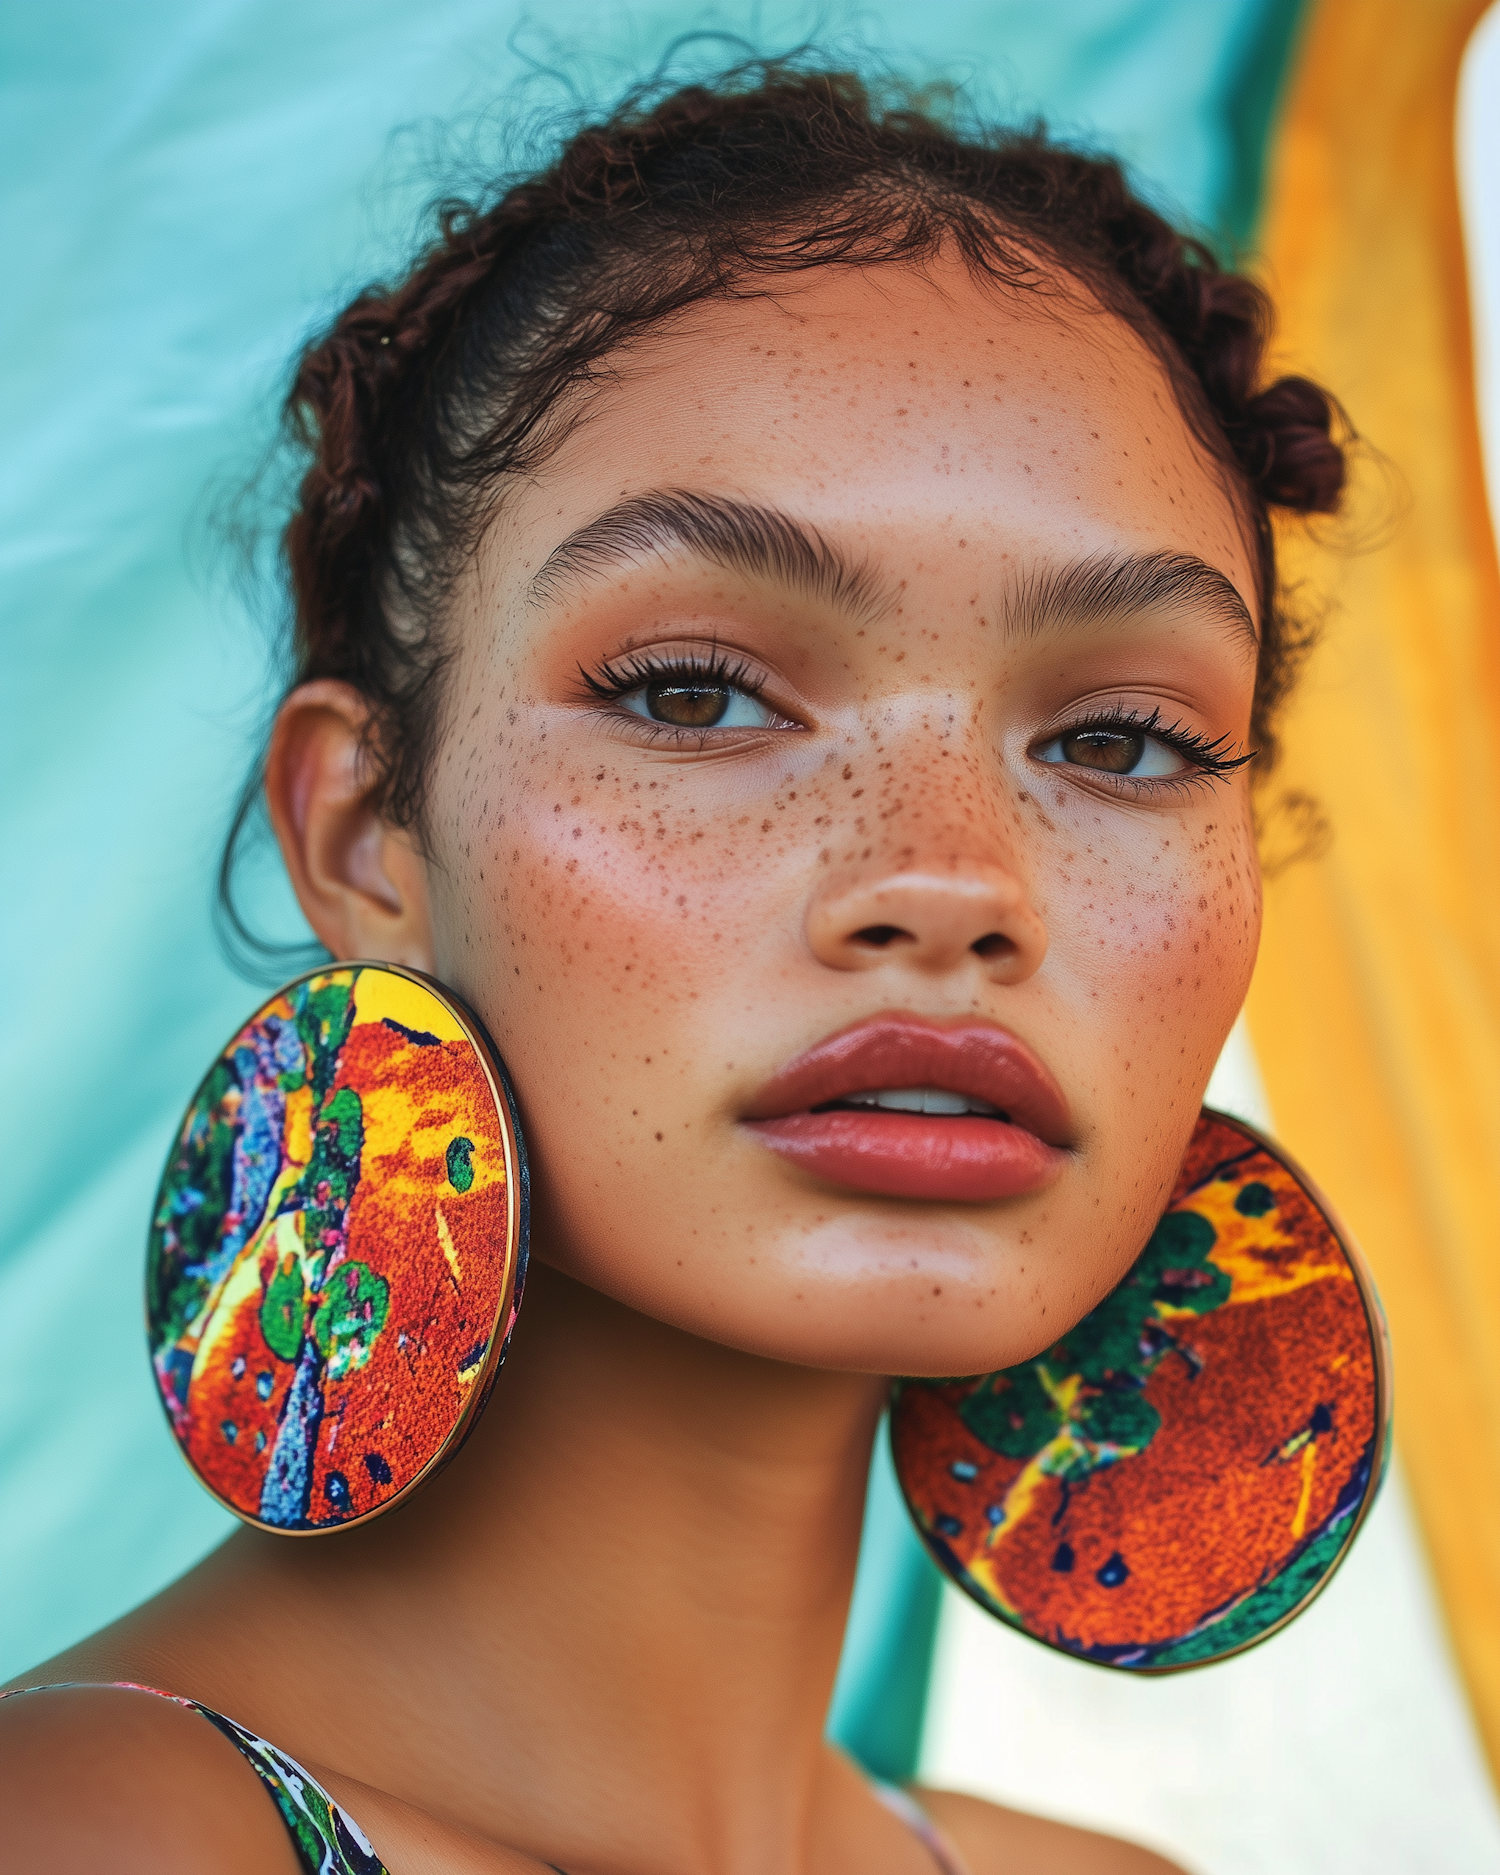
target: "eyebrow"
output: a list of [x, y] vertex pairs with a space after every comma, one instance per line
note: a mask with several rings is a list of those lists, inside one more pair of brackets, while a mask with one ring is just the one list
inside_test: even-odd
[[1024, 576], [1006, 597], [1002, 613], [1007, 629], [1027, 638], [1076, 623], [1105, 623], [1145, 612], [1199, 610], [1254, 652], [1260, 645], [1253, 617], [1234, 585], [1223, 572], [1193, 555], [1163, 552], [1140, 556], [1098, 555], [1057, 567], [1040, 568]]
[[723, 496], [670, 488], [628, 498], [577, 530], [552, 551], [531, 583], [529, 596], [533, 604], [555, 599], [566, 585], [681, 547], [726, 569], [763, 577], [860, 616], [872, 616], [884, 608], [885, 595], [868, 561], [852, 561], [814, 528], [771, 508]]

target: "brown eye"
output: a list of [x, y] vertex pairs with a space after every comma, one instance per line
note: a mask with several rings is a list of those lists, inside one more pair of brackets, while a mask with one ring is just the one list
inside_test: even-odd
[[1116, 774], [1129, 774], [1138, 766], [1145, 751], [1147, 738], [1141, 733], [1099, 729], [1091, 729], [1071, 733], [1060, 738], [1062, 759], [1068, 763]]
[[1136, 727], [1097, 722], [1064, 732], [1032, 751], [1034, 758], [1052, 765], [1070, 766], [1139, 781], [1151, 781], [1181, 776], [1191, 766], [1178, 747], [1146, 726]]
[[709, 728], [720, 724], [729, 707], [731, 692], [728, 686], [713, 684], [693, 684], [678, 682], [661, 682], [647, 686], [645, 692], [646, 711], [652, 719], [674, 726], [689, 728]]
[[785, 724], [774, 710], [743, 685], [706, 671], [698, 674], [691, 671], [649, 679], [618, 697], [619, 706], [631, 714], [662, 726], [691, 731], [765, 729]]

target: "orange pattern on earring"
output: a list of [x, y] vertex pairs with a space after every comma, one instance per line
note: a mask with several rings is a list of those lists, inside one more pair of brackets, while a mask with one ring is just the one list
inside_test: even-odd
[[308, 975], [272, 998], [224, 1048], [189, 1108], [161, 1186], [148, 1259], [148, 1314], [154, 1367], [164, 1404], [186, 1458], [209, 1489], [242, 1517], [282, 1531], [338, 1527], [387, 1507], [430, 1471], [464, 1428], [499, 1361], [519, 1297], [519, 1221], [509, 1188], [502, 1091], [462, 1017], [435, 988], [405, 972], [362, 964]]
[[914, 1518], [941, 1567], [994, 1615], [1059, 1649], [1117, 1667], [1160, 1672], [1232, 1654], [1277, 1629], [1309, 1600], [1337, 1565], [1379, 1483], [1388, 1447], [1389, 1376], [1383, 1322], [1368, 1278], [1308, 1185], [1259, 1134], [1224, 1116], [1205, 1112], [1196, 1130], [1170, 1206], [1126, 1280], [1078, 1326], [1033, 1361], [966, 1381], [902, 1381], [891, 1411], [895, 1463]]

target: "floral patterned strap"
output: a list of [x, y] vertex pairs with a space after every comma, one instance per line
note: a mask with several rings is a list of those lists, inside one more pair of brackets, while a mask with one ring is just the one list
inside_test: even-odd
[[227, 1738], [250, 1764], [275, 1801], [307, 1875], [388, 1875], [388, 1871], [355, 1821], [299, 1764], [261, 1737], [194, 1700], [135, 1682], [73, 1683], [17, 1689], [0, 1697], [7, 1698], [41, 1690], [68, 1690], [98, 1684], [116, 1686], [164, 1698], [198, 1713]]
[[[59, 1682], [0, 1693], [0, 1700], [45, 1690], [80, 1690], [102, 1685], [136, 1691], [162, 1698], [199, 1714], [219, 1731], [247, 1760], [275, 1801], [307, 1875], [390, 1875], [357, 1823], [301, 1765], [260, 1736], [193, 1699], [135, 1682]], [[970, 1875], [963, 1861], [947, 1837], [903, 1788], [877, 1781], [872, 1784], [877, 1798], [909, 1827], [932, 1855], [940, 1875]], [[550, 1863], [556, 1875], [565, 1873]]]
[[940, 1875], [970, 1875], [967, 1866], [948, 1836], [938, 1827], [909, 1793], [901, 1787], [876, 1780], [873, 1784], [875, 1795], [885, 1806], [905, 1823], [930, 1852]]

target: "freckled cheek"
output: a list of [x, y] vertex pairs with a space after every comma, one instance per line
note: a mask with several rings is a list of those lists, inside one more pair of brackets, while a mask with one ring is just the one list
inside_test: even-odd
[[1123, 1240], [1138, 1241], [1170, 1188], [1212, 1067], [1247, 990], [1258, 940], [1260, 907], [1258, 875], [1251, 842], [1188, 840], [1179, 859], [1174, 835], [1171, 865], [1158, 845], [1130, 856], [1112, 853], [1108, 873], [1121, 875], [1113, 889], [1080, 895], [1062, 929], [1054, 929], [1058, 971], [1071, 981], [1075, 1084], [1089, 1142], [1095, 1202], [1123, 1220]]
[[529, 975], [569, 979], [569, 994], [617, 996], [621, 990], [668, 990], [674, 1000], [708, 986], [745, 957], [744, 938], [763, 901], [734, 842], [722, 828], [687, 814], [676, 817], [626, 804], [564, 802], [559, 813], [547, 805], [510, 817], [509, 839], [496, 840], [497, 854], [508, 870], [510, 899], [520, 909], [511, 922], [523, 932]]
[[1061, 937], [1091, 1005], [1100, 1012], [1118, 1011], [1140, 1064], [1142, 1047], [1182, 1065], [1183, 1054], [1198, 1054], [1197, 1037], [1210, 1055], [1242, 1002], [1254, 963], [1260, 928], [1260, 884], [1253, 848], [1248, 838], [1228, 837], [1221, 841], [1185, 840], [1182, 859], [1165, 865], [1159, 855], [1093, 865], [1088, 883], [1076, 882], [1054, 920], [1054, 943]]

